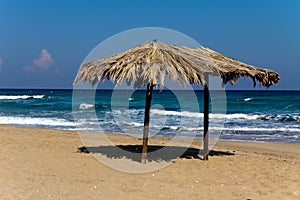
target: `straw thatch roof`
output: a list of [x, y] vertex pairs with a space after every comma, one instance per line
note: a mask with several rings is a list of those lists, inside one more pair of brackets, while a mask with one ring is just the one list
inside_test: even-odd
[[136, 88], [151, 82], [154, 85], [160, 84], [162, 89], [164, 85], [165, 77], [169, 77], [173, 81], [178, 81], [182, 86], [185, 82], [205, 85], [206, 83], [204, 76], [207, 72], [210, 75], [221, 76], [225, 85], [228, 82], [235, 83], [238, 78], [246, 76], [252, 78], [255, 83], [257, 81], [264, 86], [269, 87], [279, 81], [279, 76], [276, 72], [266, 69], [259, 68], [246, 64], [225, 56], [206, 47], [196, 48], [180, 47], [173, 45], [167, 45], [156, 40], [144, 43], [124, 52], [95, 61], [84, 63], [81, 67], [75, 79], [74, 83], [81, 81], [88, 81], [95, 85], [99, 80], [110, 79], [118, 84], [125, 80], [129, 86], [134, 79], [134, 88]]
[[246, 64], [237, 60], [225, 56], [221, 54], [206, 47], [201, 47], [198, 51], [205, 51], [212, 58], [214, 63], [218, 69], [221, 77], [222, 77], [224, 85], [225, 84], [229, 81], [232, 85], [236, 82], [239, 77], [248, 77], [252, 78], [255, 87], [257, 81], [262, 85], [266, 87], [268, 87], [277, 83], [280, 79], [279, 74], [271, 70], [267, 69], [260, 68]]

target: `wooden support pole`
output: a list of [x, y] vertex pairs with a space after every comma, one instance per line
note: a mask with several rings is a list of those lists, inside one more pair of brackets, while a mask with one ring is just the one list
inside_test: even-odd
[[144, 118], [144, 122], [143, 139], [142, 156], [142, 160], [140, 161], [144, 164], [146, 164], [147, 160], [148, 141], [149, 126], [150, 116], [150, 111], [152, 95], [153, 85], [150, 83], [147, 84], [146, 98], [145, 109]]
[[209, 91], [208, 86], [209, 78], [208, 74], [205, 74], [205, 77], [206, 85], [204, 85], [204, 124], [203, 141], [203, 160], [208, 160], [208, 154], [209, 134], [208, 128], [209, 126]]

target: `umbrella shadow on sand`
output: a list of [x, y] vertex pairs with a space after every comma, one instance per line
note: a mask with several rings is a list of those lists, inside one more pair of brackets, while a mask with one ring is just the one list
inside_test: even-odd
[[[148, 145], [148, 156], [147, 158], [148, 162], [159, 162], [163, 161], [168, 162], [175, 160], [178, 158], [195, 159], [202, 159], [203, 151], [196, 148], [189, 148], [177, 146], [170, 146]], [[100, 154], [110, 159], [129, 159], [136, 162], [141, 162], [142, 145], [117, 145], [115, 146], [107, 146], [87, 147], [83, 146], [78, 148], [78, 153], [83, 153]], [[226, 151], [220, 151], [212, 150], [209, 152], [209, 156], [229, 156], [236, 155], [232, 152]]]

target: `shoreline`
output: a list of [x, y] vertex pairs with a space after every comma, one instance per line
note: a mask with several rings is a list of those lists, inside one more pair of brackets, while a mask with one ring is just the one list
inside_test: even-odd
[[[218, 141], [223, 142], [237, 142], [256, 143], [265, 143], [286, 144], [293, 144], [300, 145], [300, 143], [294, 142], [276, 141], [271, 141], [273, 140], [267, 141], [259, 140], [261, 141], [253, 140], [245, 140], [231, 139], [227, 139], [219, 138]], [[67, 131], [76, 132], [79, 130], [69, 129], [64, 129], [48, 127], [43, 127], [33, 126], [27, 125], [29, 126], [24, 125], [12, 124], [0, 124], [0, 126], [4, 126], [19, 127], [39, 128], [42, 129], [51, 129], [59, 131]], [[142, 132], [140, 135], [138, 134], [132, 134], [116, 132], [107, 132], [111, 134], [122, 135], [130, 135], [142, 136]], [[160, 136], [155, 136], [153, 137], [164, 138], [172, 138], [168, 136], [164, 136], [158, 135]], [[179, 136], [179, 138], [189, 138], [189, 137], [182, 136], [182, 137]], [[196, 139], [197, 140], [202, 140], [197, 137]], [[86, 132], [84, 131], [82, 130], [82, 132]], [[86, 131], [89, 132], [91, 131]], [[92, 130], [91, 132], [93, 132]]]
[[[168, 166], [154, 172], [138, 174], [125, 173], [110, 168], [100, 162], [90, 153], [77, 152], [83, 145], [76, 131], [68, 131], [44, 128], [25, 127], [19, 126], [0, 125], [0, 143], [1, 147], [0, 162], [0, 196], [4, 199], [80, 199], [84, 198], [95, 199], [214, 199], [299, 199], [300, 176], [299, 172], [300, 166], [300, 145], [285, 143], [264, 143], [242, 142], [218, 141], [214, 150], [224, 152], [229, 152], [233, 154], [209, 156], [209, 161], [204, 161], [190, 157], [178, 158]], [[116, 144], [130, 145], [134, 144], [141, 145], [141, 140], [124, 134], [120, 135], [109, 133], [105, 135]], [[166, 145], [170, 139], [155, 137], [150, 139], [150, 145]], [[190, 147], [200, 148], [198, 139]]]

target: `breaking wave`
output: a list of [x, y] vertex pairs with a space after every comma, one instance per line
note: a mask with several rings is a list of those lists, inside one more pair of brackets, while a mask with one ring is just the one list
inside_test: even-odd
[[25, 99], [41, 99], [45, 96], [43, 95], [1, 95], [0, 98], [0, 100], [10, 100]]

